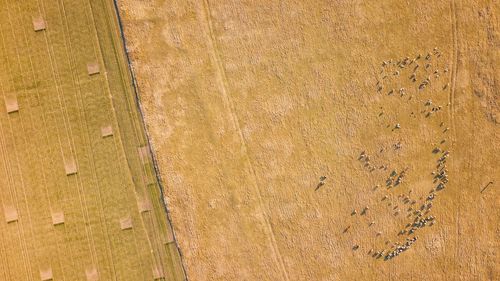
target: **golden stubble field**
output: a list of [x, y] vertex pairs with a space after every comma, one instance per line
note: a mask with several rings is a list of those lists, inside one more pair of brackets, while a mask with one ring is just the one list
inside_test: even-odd
[[498, 240], [499, 236], [498, 189], [500, 183], [498, 118], [500, 44], [498, 15], [499, 3], [495, 1], [162, 1], [138, 1], [124, 0], [119, 2], [128, 48], [138, 83], [145, 119], [166, 189], [166, 195], [189, 280], [499, 280]]

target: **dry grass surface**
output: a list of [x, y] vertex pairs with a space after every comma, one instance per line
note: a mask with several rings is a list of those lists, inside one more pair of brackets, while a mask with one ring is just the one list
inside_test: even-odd
[[498, 1], [291, 1], [159, 1], [121, 0], [120, 5], [127, 41], [139, 87], [146, 122], [166, 187], [166, 195], [190, 280], [499, 280], [499, 219], [498, 212], [500, 175], [498, 106], [500, 73], [499, 5]]
[[0, 281], [37, 280], [185, 280], [151, 160], [148, 153], [144, 129], [137, 106], [119, 32], [113, 1], [88, 0], [46, 1], [16, 1], [0, 0], [0, 219]]

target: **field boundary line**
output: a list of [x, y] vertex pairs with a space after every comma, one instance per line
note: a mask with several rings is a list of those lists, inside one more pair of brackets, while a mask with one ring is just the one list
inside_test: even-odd
[[[105, 6], [105, 19], [110, 37], [111, 44], [113, 49], [112, 52], [115, 57], [109, 60], [116, 63], [119, 73], [120, 80], [123, 91], [122, 95], [125, 97], [126, 104], [129, 110], [130, 108], [127, 87], [128, 85], [126, 80], [122, 73], [122, 68], [119, 60], [120, 56], [119, 56], [113, 34], [114, 27], [110, 19], [111, 15], [109, 13], [110, 11], [109, 2], [100, 0], [100, 4]], [[163, 264], [164, 257], [162, 257], [163, 248], [153, 248], [153, 246], [158, 247], [158, 243], [159, 237], [155, 236], [153, 231], [150, 229], [153, 224], [147, 225], [142, 213], [138, 212], [138, 217], [144, 230], [146, 240], [151, 250], [150, 252], [152, 261], [156, 265]], [[128, 180], [134, 196], [132, 202], [137, 202], [137, 192], [140, 191], [147, 195], [146, 187], [142, 185], [137, 186], [133, 180], [132, 169], [127, 153], [125, 149], [125, 145], [121, 134], [119, 134], [118, 146], [115, 145], [116, 149], [121, 151], [124, 154], [121, 163], [124, 167], [123, 171], [128, 176]], [[109, 94], [109, 101], [112, 108], [112, 113], [119, 132], [121, 127], [118, 116], [116, 112], [112, 96], [110, 84], [108, 79], [106, 79], [107, 87]], [[140, 142], [137, 132], [138, 133], [134, 116], [130, 116], [130, 109], [129, 111], [129, 115], [132, 126], [132, 133], [135, 139], [134, 146], [135, 148]], [[100, 53], [104, 62], [104, 54], [102, 45], [99, 43]], [[94, 25], [96, 33], [96, 37], [99, 38], [95, 21], [94, 20]], [[145, 167], [141, 167], [141, 173], [143, 168]]]
[[179, 255], [181, 269], [184, 275], [184, 280], [189, 280], [184, 260], [184, 256], [180, 247], [177, 236], [174, 230], [172, 218], [169, 211], [167, 202], [165, 200], [165, 194], [163, 182], [158, 165], [158, 161], [153, 149], [153, 143], [147, 128], [144, 124], [144, 113], [140, 99], [140, 90], [136, 78], [134, 69], [126, 47], [127, 46], [122, 22], [117, 1], [118, 0], [113, 0], [114, 7], [116, 18], [118, 25], [121, 42], [119, 49], [123, 49], [128, 71], [127, 75], [130, 77], [132, 84], [133, 92], [136, 103], [135, 107], [138, 111], [140, 115], [140, 121], [143, 125], [143, 131], [145, 135], [145, 144], [151, 156], [154, 171], [153, 171], [157, 184], [158, 184], [161, 197], [160, 200], [166, 214], [167, 226], [170, 230]]
[[[110, 106], [113, 120], [116, 127], [117, 137], [114, 138], [114, 142], [115, 154], [124, 176], [126, 178], [125, 183], [126, 186], [131, 189], [131, 194], [126, 194], [129, 198], [130, 203], [137, 202], [136, 197], [137, 199], [135, 185], [132, 177], [131, 168], [127, 160], [125, 148], [121, 137], [122, 135], [120, 126], [112, 98], [112, 94], [109, 80], [107, 76], [107, 72], [106, 71], [100, 75], [103, 75], [101, 86], [107, 95], [107, 100]], [[103, 48], [99, 36], [96, 21], [94, 15], [94, 6], [90, 0], [87, 0], [90, 16], [89, 20], [92, 24], [92, 33], [95, 38], [94, 51], [96, 58], [102, 62], [102, 68], [106, 70]], [[146, 235], [147, 242], [150, 247], [149, 254], [153, 262], [157, 259], [149, 237], [141, 215], [139, 214], [142, 226]], [[138, 256], [140, 252], [137, 240], [141, 238], [137, 235], [135, 227], [132, 230], [135, 250]], [[139, 258], [138, 261], [140, 265], [142, 274], [146, 273], [147, 265], [143, 263], [143, 259]], [[111, 28], [107, 18], [105, 20], [108, 28]], [[123, 157], [119, 157], [121, 152]], [[102, 0], [100, 4], [104, 4]], [[134, 215], [130, 213], [130, 217]]]
[[[106, 8], [106, 23], [108, 24], [114, 57], [113, 61], [116, 61], [123, 91], [122, 96], [125, 97], [125, 104], [129, 114], [130, 122], [132, 126], [132, 133], [135, 139], [134, 149], [145, 144], [144, 136], [141, 134], [143, 127], [140, 122], [141, 115], [135, 114], [137, 107], [130, 98], [134, 95], [132, 87], [133, 83], [127, 74], [126, 62], [119, 51], [121, 48], [115, 37], [120, 37], [120, 34], [113, 33], [116, 29], [120, 30], [114, 21], [109, 18], [115, 19], [114, 8], [110, 1], [100, 1]], [[148, 243], [152, 250], [153, 243], [157, 249], [157, 256], [153, 254], [155, 264], [165, 264], [164, 257], [166, 259], [167, 251], [161, 247], [162, 244], [160, 235], [155, 229], [160, 227], [154, 222], [156, 221], [153, 217], [148, 215], [146, 219], [140, 212], [139, 217], [148, 237]], [[137, 191], [142, 192], [144, 198], [150, 198], [150, 193], [147, 188], [147, 185], [141, 182], [137, 184], [134, 183], [132, 172], [130, 172], [131, 181], [136, 190], [135, 194], [137, 198]], [[148, 177], [148, 170], [143, 162], [139, 161], [141, 168], [140, 174], [144, 177]], [[116, 111], [113, 111], [118, 127], [120, 124]], [[129, 165], [131, 171], [130, 160], [124, 150], [125, 159]], [[113, 105], [113, 98], [110, 103]], [[125, 149], [124, 144], [121, 148]]]

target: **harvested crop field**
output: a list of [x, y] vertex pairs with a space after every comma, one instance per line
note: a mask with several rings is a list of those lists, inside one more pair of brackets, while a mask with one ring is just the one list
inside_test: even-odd
[[165, 193], [188, 280], [499, 280], [499, 244], [498, 187], [500, 180], [498, 101], [500, 72], [499, 5], [498, 1], [395, 1], [224, 1], [142, 1], [120, 0], [119, 5], [127, 46], [137, 82], [146, 125], [165, 187]]
[[27, 280], [184, 280], [184, 273], [153, 164], [124, 51], [113, 1], [90, 0], [30, 1], [13, 1], [1, 0], [0, 5], [0, 215], [0, 280], [12, 281]]

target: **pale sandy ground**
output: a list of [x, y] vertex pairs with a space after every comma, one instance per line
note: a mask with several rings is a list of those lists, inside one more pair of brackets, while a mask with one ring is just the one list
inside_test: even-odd
[[[129, 51], [131, 55], [147, 124], [158, 160], [189, 280], [499, 280], [498, 241], [499, 237], [498, 190], [500, 182], [498, 116], [500, 45], [497, 1], [275, 1], [142, 1], [120, 0], [120, 6]], [[398, 195], [410, 193], [420, 204], [435, 185], [431, 174], [441, 153], [432, 154], [435, 147], [451, 151], [446, 166], [449, 182], [444, 190], [438, 192], [431, 211], [436, 223], [418, 230], [415, 234], [419, 239], [405, 252], [391, 260], [376, 259], [367, 254], [370, 249], [381, 250], [406, 237], [396, 235], [413, 218], [406, 205], [398, 201]], [[378, 93], [376, 83], [384, 74], [380, 73], [382, 61], [395, 60], [433, 53], [428, 73], [420, 73], [416, 84], [409, 80], [413, 64], [396, 77]], [[406, 168], [406, 176], [402, 184], [390, 189], [385, 189], [385, 181], [394, 168], [398, 173]], [[365, 150], [376, 169], [371, 172], [358, 157]], [[432, 83], [423, 91], [416, 90], [419, 81], [432, 76]], [[429, 118], [424, 116], [431, 106], [443, 107]], [[325, 185], [315, 191], [320, 176], [326, 176]], [[398, 94], [387, 96], [387, 88], [395, 87]], [[403, 98], [398, 95], [400, 86], [408, 91]], [[364, 216], [359, 213], [364, 206], [371, 208]], [[439, 58], [432, 52], [436, 46], [441, 54]], [[481, 194], [481, 189], [491, 180], [491, 185]], [[399, 142], [403, 146], [396, 150], [392, 146]], [[438, 79], [432, 72], [440, 70]], [[402, 128], [392, 130], [398, 122]], [[424, 105], [430, 98], [432, 106]]]

